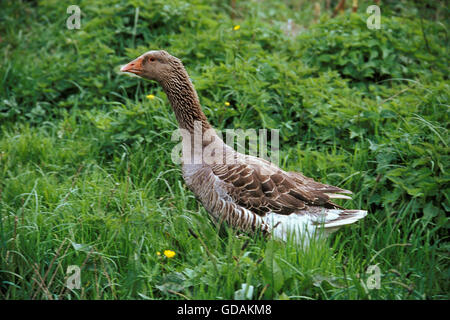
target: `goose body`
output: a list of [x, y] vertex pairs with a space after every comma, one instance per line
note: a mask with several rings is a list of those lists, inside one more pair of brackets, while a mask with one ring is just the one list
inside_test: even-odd
[[291, 236], [298, 242], [306, 243], [313, 237], [329, 234], [342, 226], [356, 222], [368, 213], [363, 210], [347, 210], [332, 202], [331, 199], [352, 199], [347, 195], [353, 192], [333, 186], [320, 183], [297, 172], [287, 172], [267, 160], [239, 153], [223, 142], [210, 125], [201, 109], [197, 94], [180, 60], [163, 51], [149, 51], [123, 67], [121, 71], [133, 73], [145, 78], [158, 81], [166, 93], [175, 113], [180, 129], [184, 131], [183, 137], [182, 172], [186, 184], [216, 221], [220, 223], [225, 222], [232, 227], [250, 233], [260, 232], [286, 241]]

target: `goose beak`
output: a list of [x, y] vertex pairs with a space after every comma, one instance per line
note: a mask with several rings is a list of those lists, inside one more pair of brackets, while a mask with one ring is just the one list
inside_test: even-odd
[[142, 66], [142, 58], [140, 57], [130, 62], [124, 66], [119, 70], [122, 72], [127, 72], [132, 73], [138, 75], [142, 74], [143, 71]]

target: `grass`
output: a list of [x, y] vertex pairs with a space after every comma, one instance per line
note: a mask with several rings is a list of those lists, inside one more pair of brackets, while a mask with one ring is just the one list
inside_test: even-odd
[[[59, 1], [16, 2], [8, 1], [1, 3], [0, 78], [0, 296], [4, 299], [224, 299], [245, 298], [253, 287], [252, 299], [448, 299], [449, 285], [448, 250], [449, 171], [448, 101], [449, 83], [445, 72], [447, 45], [444, 35], [448, 27], [439, 21], [439, 6], [423, 11], [426, 42], [414, 18], [401, 18], [419, 9], [411, 4], [387, 5], [382, 22], [396, 31], [392, 34], [383, 28], [369, 50], [364, 39], [374, 36], [361, 26], [365, 18], [364, 0], [358, 15], [345, 14], [332, 19], [326, 9], [315, 23], [310, 2], [300, 2], [301, 10], [290, 10], [290, 0], [272, 6], [268, 1], [238, 3], [235, 12], [227, 2], [152, 1], [152, 11], [146, 1], [110, 1], [106, 4], [82, 0], [82, 28], [78, 31], [64, 29], [67, 6]], [[353, 200], [342, 202], [345, 207], [369, 209], [368, 217], [303, 250], [290, 241], [286, 243], [238, 233], [225, 226], [218, 228], [184, 184], [179, 166], [171, 162], [171, 151], [175, 144], [170, 138], [177, 125], [164, 93], [156, 84], [119, 75], [117, 67], [151, 48], [165, 48], [182, 59], [191, 75], [208, 118], [216, 128], [280, 129], [280, 164], [283, 169], [299, 171], [318, 180], [355, 191]], [[356, 53], [360, 49], [351, 37], [359, 37], [362, 52], [369, 52], [375, 72], [359, 73], [348, 66], [365, 63], [339, 56], [351, 42]], [[81, 268], [81, 289], [67, 289], [67, 268], [75, 264]], [[379, 289], [368, 289], [373, 264], [381, 270]], [[283, 31], [288, 18], [301, 31], [294, 36]], [[336, 54], [335, 59], [315, 60], [313, 49], [319, 55]], [[379, 60], [373, 50], [392, 58], [392, 65]], [[344, 30], [334, 37], [326, 31], [337, 25]], [[175, 257], [167, 258], [163, 251], [174, 250]], [[313, 37], [326, 32], [327, 39]]]

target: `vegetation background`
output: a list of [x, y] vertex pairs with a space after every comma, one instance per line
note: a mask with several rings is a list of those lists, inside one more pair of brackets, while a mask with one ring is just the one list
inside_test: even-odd
[[[69, 30], [65, 25], [72, 0], [0, 1], [0, 298], [10, 299], [449, 299], [449, 260], [449, 152], [448, 9], [443, 1], [381, 1], [381, 30], [368, 30], [366, 9], [373, 1], [359, 1], [358, 13], [351, 13], [351, 7], [332, 17], [337, 1], [276, 1], [88, 0], [76, 1], [82, 12], [80, 30]], [[368, 209], [369, 214], [362, 222], [342, 229], [324, 243], [315, 243], [306, 251], [293, 245], [237, 233], [228, 228], [217, 229], [204, 209], [183, 184], [180, 168], [171, 162], [170, 153], [176, 143], [169, 140], [177, 125], [165, 95], [156, 84], [121, 75], [118, 67], [150, 49], [165, 49], [183, 61], [197, 89], [206, 115], [217, 129], [280, 129], [281, 168], [299, 171], [318, 180], [355, 191], [354, 200], [341, 202], [346, 207]], [[81, 289], [67, 289], [67, 268], [72, 265], [81, 267]], [[381, 272], [379, 288], [371, 289], [372, 278], [370, 266], [375, 264]]]

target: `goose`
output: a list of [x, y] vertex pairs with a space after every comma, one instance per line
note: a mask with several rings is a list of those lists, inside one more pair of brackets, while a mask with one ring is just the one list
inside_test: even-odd
[[295, 242], [308, 245], [311, 239], [326, 236], [345, 225], [351, 224], [365, 217], [368, 211], [363, 210], [348, 210], [332, 202], [332, 199], [350, 199], [351, 191], [318, 182], [298, 172], [286, 172], [273, 163], [261, 158], [240, 153], [226, 144], [211, 126], [202, 110], [197, 93], [181, 60], [162, 50], [153, 50], [143, 54], [122, 67], [120, 71], [158, 82], [162, 87], [168, 98], [182, 134], [182, 151], [181, 160], [182, 172], [185, 183], [216, 222], [224, 222], [234, 229], [250, 234], [258, 233], [284, 241], [293, 238]]

